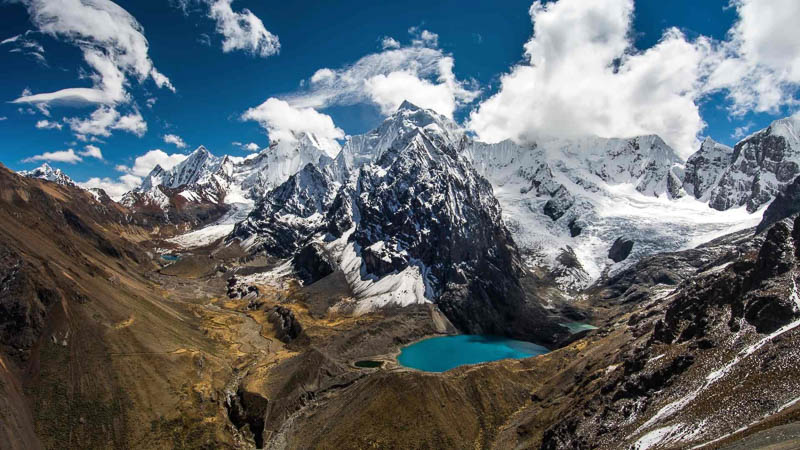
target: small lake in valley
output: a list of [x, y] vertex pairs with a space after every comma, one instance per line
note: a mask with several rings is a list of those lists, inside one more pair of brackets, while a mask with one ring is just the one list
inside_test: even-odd
[[459, 366], [493, 361], [505, 359], [520, 359], [548, 353], [549, 349], [533, 343], [494, 336], [472, 335], [458, 335], [454, 336], [441, 336], [429, 338], [415, 343], [403, 348], [397, 359], [402, 366], [428, 372], [443, 372]]
[[577, 333], [586, 330], [593, 330], [598, 328], [590, 324], [579, 322], [567, 322], [560, 324], [568, 328], [571, 333]]

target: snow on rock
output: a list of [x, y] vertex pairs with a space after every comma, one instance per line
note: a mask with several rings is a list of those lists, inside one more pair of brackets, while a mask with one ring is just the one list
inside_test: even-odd
[[[614, 272], [634, 263], [643, 256], [664, 251], [672, 251], [701, 243], [719, 235], [758, 224], [761, 212], [751, 215], [742, 208], [721, 213], [710, 209], [705, 203], [690, 196], [684, 196], [680, 181], [683, 171], [680, 158], [657, 136], [643, 136], [629, 139], [586, 138], [565, 140], [552, 139], [524, 147], [509, 141], [492, 144], [473, 142], [467, 144], [462, 152], [482, 174], [490, 180], [503, 210], [503, 217], [529, 264], [550, 266], [562, 287], [576, 289], [587, 285], [608, 270]], [[635, 241], [630, 257], [616, 265], [605, 258], [611, 246], [619, 237]], [[576, 257], [580, 270], [570, 257], [571, 267], [564, 267], [566, 249]]]
[[722, 176], [731, 164], [733, 157], [733, 149], [717, 142], [710, 138], [706, 138], [697, 152], [690, 156], [686, 163], [683, 184], [685, 191], [696, 198], [707, 201], [711, 193], [711, 188], [718, 184]]
[[201, 146], [191, 153], [189, 157], [170, 170], [164, 170], [159, 164], [145, 177], [141, 185], [123, 197], [122, 203], [131, 206], [139, 202], [158, 204], [154, 198], [167, 193], [181, 196], [185, 201], [196, 203], [207, 202], [221, 204], [251, 204], [256, 200], [310, 163], [317, 164], [321, 158], [327, 158], [326, 153], [313, 135], [306, 133], [297, 136], [296, 144], [288, 146], [275, 142], [268, 148], [255, 155], [245, 158], [236, 158], [228, 156], [218, 157], [211, 154], [205, 147]]
[[75, 186], [75, 184], [71, 178], [65, 174], [60, 169], [52, 168], [49, 164], [45, 163], [40, 166], [29, 171], [20, 171], [19, 174], [26, 177], [43, 179], [64, 185], [70, 185]]
[[710, 193], [709, 204], [712, 208], [720, 210], [746, 206], [748, 211], [753, 212], [760, 209], [768, 203], [788, 184], [800, 173], [800, 118], [792, 117], [775, 121], [767, 128], [749, 136], [735, 145], [730, 166], [724, 171]]

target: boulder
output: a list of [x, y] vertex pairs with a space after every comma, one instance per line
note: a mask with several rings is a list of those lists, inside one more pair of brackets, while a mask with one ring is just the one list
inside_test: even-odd
[[630, 254], [634, 245], [634, 241], [628, 238], [622, 237], [616, 239], [609, 250], [608, 257], [616, 263], [620, 262], [626, 259]]

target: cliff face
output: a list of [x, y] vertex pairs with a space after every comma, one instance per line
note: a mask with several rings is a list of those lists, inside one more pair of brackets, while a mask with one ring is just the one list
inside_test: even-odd
[[800, 173], [800, 121], [795, 118], [786, 118], [774, 122], [766, 129], [756, 133], [736, 144], [733, 152], [731, 165], [723, 174], [711, 192], [709, 204], [712, 208], [723, 210], [746, 205], [748, 212], [756, 211], [771, 200]]

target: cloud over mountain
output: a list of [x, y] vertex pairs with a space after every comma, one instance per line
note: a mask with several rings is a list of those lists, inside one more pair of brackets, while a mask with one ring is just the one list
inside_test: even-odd
[[412, 44], [403, 47], [395, 38], [385, 37], [381, 40], [382, 51], [364, 56], [354, 63], [338, 69], [322, 68], [316, 71], [301, 91], [289, 95], [284, 98], [293, 106], [305, 108], [323, 108], [335, 105], [351, 105], [361, 103], [375, 104], [384, 115], [395, 111], [405, 99], [421, 107], [430, 108], [448, 117], [452, 117], [457, 108], [474, 100], [478, 93], [469, 83], [457, 79], [453, 71], [455, 62], [453, 57], [438, 48], [438, 35], [427, 30], [411, 28]]

